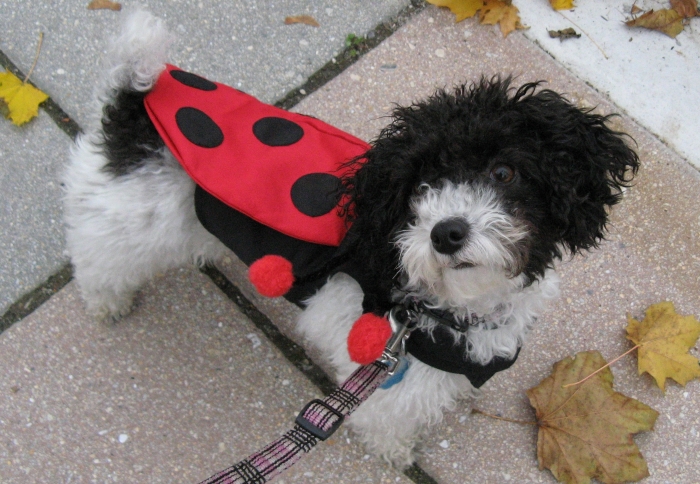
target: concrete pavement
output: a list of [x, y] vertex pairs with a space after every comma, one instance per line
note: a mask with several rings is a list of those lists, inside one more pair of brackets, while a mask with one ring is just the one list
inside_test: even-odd
[[[403, 11], [408, 21], [388, 38], [292, 109], [323, 119], [369, 141], [384, 124], [393, 103], [409, 103], [440, 87], [498, 72], [513, 72], [523, 81], [542, 79], [577, 103], [606, 113], [623, 111], [617, 126], [635, 138], [643, 165], [638, 180], [614, 213], [611, 235], [597, 252], [562, 263], [563, 297], [542, 318], [514, 368], [493, 378], [484, 388], [483, 410], [523, 419], [533, 419], [523, 393], [547, 375], [555, 361], [579, 351], [598, 348], [608, 360], [630, 348], [624, 337], [625, 313], [639, 317], [649, 304], [672, 299], [680, 313], [700, 316], [700, 214], [700, 176], [690, 162], [659, 139], [631, 108], [595, 89], [610, 90], [560, 60], [527, 30], [502, 39], [498, 31], [469, 20], [455, 25], [450, 13], [430, 6], [416, 14], [403, 2], [381, 2], [369, 9], [363, 2], [253, 2], [222, 6], [222, 2], [151, 2], [147, 6], [166, 19], [179, 38], [173, 49], [173, 63], [239, 87], [269, 102], [280, 99], [342, 51], [347, 33], [365, 34]], [[94, 322], [86, 315], [72, 283], [0, 335], [0, 482], [195, 482], [232, 463], [284, 432], [303, 403], [321, 393], [312, 383], [327, 385], [314, 367], [283, 337], [266, 337], [255, 311], [242, 313], [233, 299], [196, 270], [182, 269], [160, 277], [143, 289], [136, 312], [116, 325]], [[2, 246], [4, 263], [0, 278], [3, 312], [65, 263], [60, 225], [59, 187], [55, 178], [71, 140], [43, 113], [24, 129], [0, 123], [4, 201]], [[114, 30], [119, 12], [87, 12], [81, 2], [0, 1], [0, 50], [22, 68], [31, 65], [38, 28], [47, 32], [44, 53], [32, 79], [80, 124], [86, 120], [85, 102], [94, 83], [105, 31]], [[425, 475], [413, 481], [451, 483], [555, 482], [550, 473], [537, 470], [534, 429], [472, 416], [461, 405], [431, 432], [419, 464]], [[634, 358], [627, 357], [615, 366], [616, 389], [647, 403], [661, 413], [655, 431], [635, 437], [650, 466], [649, 483], [692, 483], [700, 481], [700, 464], [692, 456], [700, 452], [700, 382], [691, 382], [684, 388], [671, 383], [664, 397], [647, 376], [637, 377]], [[411, 478], [366, 455], [350, 433], [342, 433], [322, 445], [277, 482], [411, 482]], [[291, 339], [295, 308], [283, 301], [258, 298], [247, 284], [242, 266], [231, 254], [219, 266], [220, 271]], [[284, 15], [315, 15], [321, 28], [282, 25]], [[685, 103], [700, 107], [691, 92]]]

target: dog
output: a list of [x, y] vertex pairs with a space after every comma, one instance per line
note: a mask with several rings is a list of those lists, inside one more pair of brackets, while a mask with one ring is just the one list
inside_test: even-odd
[[[287, 297], [304, 308], [296, 327], [302, 339], [322, 352], [341, 382], [357, 367], [362, 343], [349, 347], [348, 339], [364, 313], [380, 317], [394, 305], [402, 305], [416, 313], [417, 326], [407, 341], [402, 372], [366, 401], [348, 421], [366, 447], [401, 469], [412, 464], [426, 430], [461, 398], [478, 396], [479, 388], [491, 375], [512, 365], [537, 317], [559, 293], [555, 261], [596, 247], [605, 235], [610, 207], [618, 203], [640, 166], [626, 135], [609, 128], [609, 118], [578, 107], [537, 82], [515, 87], [511, 78], [496, 77], [438, 91], [426, 100], [394, 109], [392, 121], [369, 145], [340, 133], [347, 153], [338, 161], [338, 175], [316, 177], [310, 208], [303, 209], [304, 200], [293, 202], [300, 212], [317, 210], [318, 200], [340, 236], [330, 242], [279, 230], [275, 223], [253, 218], [244, 207], [231, 208], [200, 172], [178, 159], [182, 147], [162, 132], [161, 120], [148, 106], [167, 78], [203, 91], [219, 85], [165, 64], [171, 37], [162, 21], [143, 11], [132, 12], [110, 50], [93, 121], [74, 146], [64, 177], [67, 242], [76, 280], [89, 311], [101, 317], [122, 318], [130, 312], [136, 290], [158, 272], [189, 263], [200, 265], [218, 260], [232, 247], [248, 265], [261, 255], [273, 254], [277, 245], [297, 276]], [[274, 112], [270, 117], [313, 130], [319, 120]], [[219, 143], [218, 134], [189, 134], [203, 145]], [[249, 191], [236, 203], [249, 204]], [[308, 224], [323, 218], [312, 212]]]

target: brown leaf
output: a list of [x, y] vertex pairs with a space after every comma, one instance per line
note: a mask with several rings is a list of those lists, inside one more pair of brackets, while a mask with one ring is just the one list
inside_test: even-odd
[[626, 25], [632, 27], [642, 27], [660, 31], [673, 38], [674, 38], [683, 30], [682, 15], [673, 9], [663, 9], [657, 11], [651, 10], [638, 17], [626, 22]]
[[698, 359], [688, 353], [689, 349], [693, 347], [700, 336], [700, 323], [692, 316], [681, 316], [676, 313], [672, 302], [662, 302], [651, 306], [646, 310], [645, 318], [640, 322], [628, 316], [627, 338], [640, 346], [638, 350], [638, 368], [639, 374], [646, 372], [652, 376], [661, 390], [665, 392], [665, 382], [667, 378], [671, 378], [681, 385], [685, 385], [689, 380], [700, 377], [700, 366]]
[[594, 478], [606, 483], [621, 483], [627, 481], [637, 481], [649, 475], [647, 465], [632, 438], [632, 434], [652, 429], [658, 415], [656, 411], [644, 404], [613, 390], [613, 375], [608, 367], [582, 383], [565, 389], [563, 385], [578, 381], [604, 366], [606, 362], [597, 351], [580, 352], [573, 358], [569, 357], [555, 364], [551, 375], [541, 382], [538, 386], [527, 391], [528, 398], [536, 411], [538, 430], [537, 452], [540, 469], [548, 468], [560, 482], [587, 484]]
[[87, 9], [90, 10], [103, 9], [107, 9], [115, 11], [120, 11], [122, 7], [120, 3], [107, 0], [93, 0], [88, 4]]
[[577, 33], [573, 28], [567, 28], [560, 30], [555, 31], [551, 30], [548, 30], [548, 33], [551, 38], [558, 38], [562, 41], [571, 38], [580, 38], [581, 34]]
[[671, 5], [672, 9], [677, 11], [682, 17], [687, 18], [698, 16], [698, 11], [697, 0], [670, 0]]
[[290, 16], [286, 17], [284, 22], [288, 25], [300, 23], [303, 24], [316, 27], [319, 27], [320, 25], [313, 17], [306, 15], [301, 15], [297, 16]]

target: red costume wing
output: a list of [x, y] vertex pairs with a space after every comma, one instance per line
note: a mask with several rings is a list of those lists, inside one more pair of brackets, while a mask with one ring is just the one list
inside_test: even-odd
[[249, 217], [286, 235], [316, 244], [338, 246], [347, 232], [347, 222], [337, 214], [337, 207], [343, 163], [362, 154], [369, 148], [368, 144], [315, 118], [293, 113], [265, 104], [246, 94], [225, 85], [213, 82], [168, 65], [152, 91], [145, 98], [145, 105], [151, 119], [166, 144], [195, 182], [218, 199]]

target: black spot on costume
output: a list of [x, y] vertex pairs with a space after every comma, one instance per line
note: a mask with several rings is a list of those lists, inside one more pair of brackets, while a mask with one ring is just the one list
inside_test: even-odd
[[189, 107], [183, 107], [178, 110], [175, 117], [177, 125], [180, 131], [188, 141], [200, 147], [207, 148], [214, 148], [220, 146], [224, 140], [224, 136], [221, 130], [211, 118], [202, 111], [198, 109]]
[[279, 146], [289, 146], [301, 140], [304, 134], [303, 128], [295, 122], [279, 117], [265, 117], [255, 122], [253, 126], [253, 132], [256, 138], [262, 143], [268, 146], [274, 147]]

